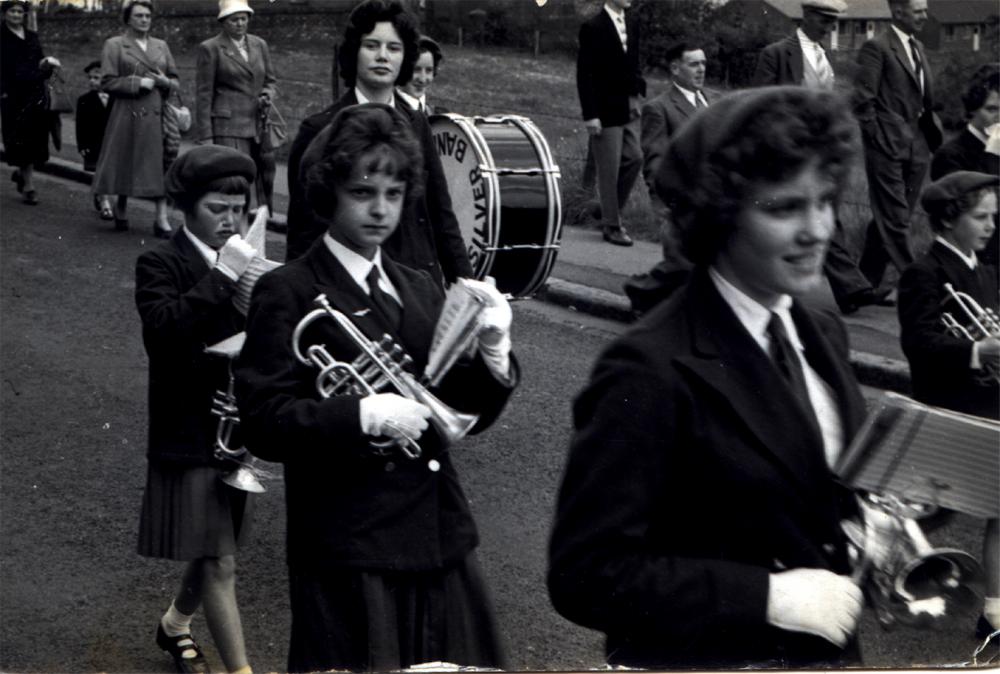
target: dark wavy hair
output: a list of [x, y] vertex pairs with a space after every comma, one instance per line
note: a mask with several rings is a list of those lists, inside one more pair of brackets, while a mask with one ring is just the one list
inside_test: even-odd
[[[336, 187], [348, 183], [357, 163], [364, 162], [362, 169], [370, 173], [383, 173], [406, 183], [405, 206], [409, 205], [423, 193], [423, 157], [420, 145], [407, 119], [391, 106], [375, 103], [346, 107], [338, 113], [322, 133], [323, 148], [309, 147], [302, 163], [310, 162], [303, 170], [302, 175], [307, 203], [319, 217], [330, 220], [337, 208]], [[313, 161], [313, 156], [318, 148], [318, 155]]]
[[123, 6], [122, 15], [123, 23], [127, 25], [129, 23], [132, 12], [135, 6], [143, 6], [148, 8], [151, 13], [155, 12], [153, 0], [133, 0]]
[[784, 87], [780, 93], [770, 98], [757, 114], [746, 116], [737, 126], [718, 130], [728, 138], [715, 147], [704, 160], [705, 164], [700, 184], [689, 194], [674, 195], [670, 207], [685, 255], [696, 265], [710, 265], [734, 231], [740, 214], [759, 185], [783, 182], [795, 177], [809, 162], [818, 161], [819, 170], [835, 180], [838, 196], [843, 192], [850, 166], [859, 151], [857, 125], [846, 102], [836, 93], [811, 91], [803, 87]]
[[963, 94], [962, 100], [966, 113], [969, 118], [984, 105], [991, 92], [1000, 91], [1000, 65], [994, 64], [989, 64], [980, 67], [974, 74], [970, 81], [969, 86]]
[[354, 8], [349, 16], [338, 55], [341, 76], [347, 87], [354, 87], [357, 79], [357, 66], [358, 54], [363, 36], [373, 31], [376, 23], [383, 22], [391, 22], [404, 45], [404, 55], [396, 83], [407, 83], [412, 76], [413, 67], [418, 55], [417, 47], [418, 39], [417, 20], [403, 5], [399, 0], [365, 0]]
[[957, 219], [977, 206], [982, 198], [989, 193], [997, 194], [997, 187], [984, 187], [964, 193], [942, 205], [933, 212], [928, 212], [928, 221], [931, 228], [935, 233], [942, 233], [949, 229], [945, 223], [954, 224]]

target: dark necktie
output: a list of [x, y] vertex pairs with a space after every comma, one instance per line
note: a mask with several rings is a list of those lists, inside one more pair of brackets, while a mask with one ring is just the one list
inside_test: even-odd
[[795, 348], [790, 341], [781, 318], [773, 311], [767, 328], [767, 332], [770, 338], [770, 356], [788, 385], [794, 397], [809, 420], [818, 430], [818, 425], [809, 396], [801, 363]]
[[924, 87], [922, 72], [923, 68], [922, 63], [915, 39], [911, 36], [909, 40], [914, 66], [914, 73], [921, 90], [923, 93]]
[[366, 279], [371, 299], [377, 310], [385, 321], [387, 326], [393, 330], [398, 330], [401, 322], [401, 307], [397, 301], [381, 289], [378, 282], [380, 277], [379, 269], [377, 265], [373, 265]]
[[704, 101], [702, 93], [699, 91], [695, 91], [695, 108], [699, 109], [707, 107], [706, 103]]

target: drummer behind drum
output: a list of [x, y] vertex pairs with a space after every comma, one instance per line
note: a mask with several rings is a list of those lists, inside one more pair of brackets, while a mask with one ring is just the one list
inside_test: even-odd
[[466, 247], [453, 210], [448, 188], [426, 118], [395, 95], [395, 84], [409, 80], [418, 56], [416, 18], [397, 0], [365, 0], [354, 8], [348, 19], [339, 51], [341, 75], [349, 90], [341, 99], [325, 110], [304, 120], [290, 150], [288, 162], [289, 203], [286, 261], [300, 257], [328, 229], [328, 224], [307, 206], [299, 168], [303, 153], [313, 139], [341, 109], [355, 104], [372, 102], [391, 105], [404, 114], [421, 144], [426, 182], [425, 195], [408, 206], [401, 218], [399, 227], [383, 247], [395, 260], [413, 268], [429, 272], [439, 285], [449, 284], [461, 277], [471, 278], [473, 274]]

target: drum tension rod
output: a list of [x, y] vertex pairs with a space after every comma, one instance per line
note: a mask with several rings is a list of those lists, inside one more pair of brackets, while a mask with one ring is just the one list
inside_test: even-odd
[[559, 249], [559, 244], [548, 244], [544, 245], [534, 244], [518, 244], [499, 247], [488, 247], [482, 248], [483, 251], [488, 252], [506, 251], [515, 250], [534, 250]]
[[532, 176], [550, 174], [560, 175], [558, 169], [518, 169], [496, 168], [480, 166], [480, 171], [484, 173], [491, 173], [499, 175], [521, 175]]

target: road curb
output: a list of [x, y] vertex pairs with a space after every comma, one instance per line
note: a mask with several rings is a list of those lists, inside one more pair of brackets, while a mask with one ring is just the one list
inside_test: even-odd
[[[626, 323], [632, 322], [633, 316], [628, 299], [623, 295], [557, 278], [551, 277], [535, 296], [543, 301], [559, 305], [594, 316]], [[898, 360], [858, 351], [851, 351], [850, 362], [860, 383], [867, 386], [896, 391], [908, 395], [910, 390], [909, 370], [907, 364]], [[59, 158], [51, 158], [39, 171], [85, 184], [91, 184], [93, 174], [84, 170], [80, 164]], [[268, 230], [284, 234], [288, 228], [283, 214], [276, 214], [268, 223]], [[4, 153], [0, 153], [1, 161]]]

